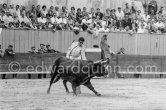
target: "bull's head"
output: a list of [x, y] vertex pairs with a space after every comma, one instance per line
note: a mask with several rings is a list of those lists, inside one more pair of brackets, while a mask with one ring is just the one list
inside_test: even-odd
[[96, 76], [101, 77], [102, 76], [106, 76], [108, 73], [106, 69], [109, 63], [109, 59], [106, 60], [102, 61], [104, 60], [95, 61], [93, 64], [93, 73], [97, 74], [96, 75]]

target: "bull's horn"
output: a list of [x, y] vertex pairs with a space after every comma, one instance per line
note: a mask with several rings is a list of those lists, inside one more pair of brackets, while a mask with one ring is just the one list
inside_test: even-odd
[[92, 62], [95, 64], [97, 64], [103, 61], [101, 60], [97, 61]]
[[107, 61], [109, 60], [105, 60], [101, 62], [101, 64], [109, 62]]

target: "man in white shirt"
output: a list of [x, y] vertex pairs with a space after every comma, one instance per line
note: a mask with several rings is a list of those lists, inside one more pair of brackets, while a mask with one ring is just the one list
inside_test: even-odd
[[165, 28], [165, 27], [164, 23], [160, 20], [157, 21], [159, 22], [156, 22], [155, 26], [159, 29], [160, 28], [161, 29]]
[[146, 22], [148, 22], [150, 18], [150, 15], [149, 17], [148, 12], [144, 12], [146, 13], [142, 15], [143, 20]]
[[13, 22], [13, 19], [9, 12], [8, 13], [7, 11], [6, 16], [5, 15], [3, 19], [5, 20], [2, 20], [6, 23], [4, 24], [10, 24], [8, 23]]
[[142, 23], [140, 27], [138, 29], [137, 33], [144, 33], [145, 31], [144, 24]]
[[[85, 51], [86, 47], [85, 49], [84, 43], [85, 39], [82, 37], [81, 36], [78, 40], [78, 42], [73, 42], [71, 46], [69, 48], [67, 52], [66, 57], [73, 60], [88, 60], [86, 58]], [[77, 89], [77, 93], [80, 94], [81, 94], [80, 86], [75, 89]]]
[[60, 23], [58, 24], [67, 24], [67, 18], [66, 20], [65, 15], [61, 15], [61, 19], [60, 17], [58, 22]]
[[116, 12], [117, 20], [122, 20], [124, 17], [124, 13], [121, 9], [120, 6]]
[[50, 18], [50, 22], [53, 24], [57, 24], [55, 23], [60, 22], [58, 20], [60, 19], [57, 18], [57, 14], [55, 12], [54, 15]]
[[23, 14], [21, 14], [20, 18], [19, 16], [19, 21], [20, 23], [23, 22], [27, 24], [28, 23], [30, 23], [30, 20]]
[[43, 15], [39, 18], [37, 20], [39, 24], [45, 24], [47, 21], [44, 14], [41, 14]]

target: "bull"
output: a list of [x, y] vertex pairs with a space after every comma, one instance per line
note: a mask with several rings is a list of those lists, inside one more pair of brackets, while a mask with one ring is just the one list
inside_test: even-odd
[[95, 93], [95, 95], [100, 96], [101, 94], [96, 91], [92, 85], [90, 80], [94, 77], [102, 77], [108, 74], [107, 70], [106, 72], [106, 67], [109, 61], [109, 60], [102, 61], [98, 61], [94, 62], [92, 61], [74, 60], [68, 59], [65, 57], [61, 57], [55, 60], [53, 67], [52, 65], [51, 75], [50, 73], [51, 78], [49, 87], [47, 91], [47, 95], [48, 93], [49, 95], [52, 84], [58, 82], [60, 78], [61, 79], [63, 80], [63, 84], [65, 88], [67, 93], [69, 93], [69, 90], [67, 86], [67, 82], [70, 82], [72, 86], [73, 94], [77, 96], [76, 89], [77, 86], [83, 85], [85, 86]]

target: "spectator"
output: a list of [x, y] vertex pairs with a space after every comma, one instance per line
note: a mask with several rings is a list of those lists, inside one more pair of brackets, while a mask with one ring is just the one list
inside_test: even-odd
[[88, 16], [84, 16], [84, 20], [83, 18], [81, 25], [82, 25], [83, 32], [84, 31], [88, 29], [89, 22], [88, 24]]
[[78, 7], [76, 15], [76, 19], [79, 24], [81, 24], [83, 17], [80, 7], [79, 9]]
[[43, 14], [45, 18], [47, 13], [46, 6], [44, 4], [42, 7], [42, 12], [41, 10], [42, 16]]
[[55, 9], [55, 13], [58, 17], [59, 15], [59, 7], [56, 6]]
[[83, 12], [82, 13], [83, 17], [88, 16], [88, 13], [86, 7], [83, 7]]
[[119, 52], [116, 53], [118, 54], [125, 54], [125, 49], [124, 48], [120, 48]]
[[124, 19], [124, 13], [119, 6], [118, 11], [116, 11], [117, 20], [120, 21]]
[[10, 45], [9, 44], [8, 49], [5, 50], [5, 55], [10, 56], [16, 55], [15, 54], [15, 53], [13, 49], [13, 47], [14, 46]]
[[44, 26], [47, 21], [44, 14], [43, 13], [41, 17], [37, 19], [38, 24], [38, 28], [40, 29], [44, 29], [42, 27]]
[[100, 12], [100, 8], [97, 8], [97, 11], [95, 15], [97, 16], [95, 17], [99, 16], [99, 18], [101, 21], [103, 17], [103, 13]]
[[30, 51], [27, 51], [32, 54], [38, 53], [35, 47], [36, 46], [32, 46]]
[[40, 44], [40, 49], [37, 51], [40, 53], [46, 53], [47, 52], [45, 48], [45, 45], [44, 44]]
[[42, 16], [41, 7], [40, 5], [37, 5], [36, 10], [36, 14], [37, 18], [40, 18]]
[[95, 18], [95, 12], [94, 8], [91, 8], [91, 10], [88, 16], [91, 20], [94, 16]]
[[125, 5], [124, 14], [127, 15], [131, 15], [131, 9], [129, 8], [129, 4], [127, 2]]
[[50, 45], [46, 45], [47, 54], [48, 53], [61, 53], [58, 51], [53, 50], [55, 49], [51, 49]]
[[74, 20], [76, 20], [76, 18], [75, 7], [71, 7], [71, 12], [69, 13], [69, 17]]
[[10, 5], [9, 11], [12, 16], [15, 11], [14, 6], [14, 5]]

